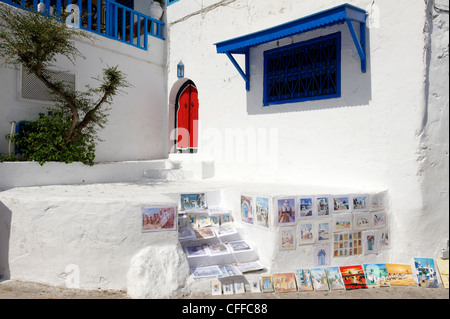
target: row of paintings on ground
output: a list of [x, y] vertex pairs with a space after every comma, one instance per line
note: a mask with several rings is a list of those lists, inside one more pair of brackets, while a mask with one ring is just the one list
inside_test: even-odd
[[[437, 270], [439, 271], [443, 286], [448, 289], [448, 260], [423, 258], [414, 258], [414, 274], [411, 265], [405, 264], [368, 264], [338, 267], [338, 266], [321, 268], [298, 269], [293, 273], [279, 273], [271, 275], [263, 275], [259, 278], [249, 279], [250, 289], [251, 292], [280, 292], [313, 291], [346, 290], [362, 289], [373, 287], [406, 286], [417, 286], [431, 288], [438, 288], [439, 284]], [[231, 283], [229, 282], [223, 285], [220, 281], [212, 281], [212, 295], [239, 293], [245, 292], [242, 279], [238, 279]]]

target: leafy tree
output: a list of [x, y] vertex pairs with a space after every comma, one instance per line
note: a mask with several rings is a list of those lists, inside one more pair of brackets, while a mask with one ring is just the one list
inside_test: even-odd
[[92, 39], [91, 35], [85, 31], [67, 26], [55, 16], [44, 15], [30, 10], [22, 10], [0, 4], [0, 54], [4, 65], [17, 67], [22, 66], [23, 70], [33, 74], [42, 81], [55, 97], [56, 105], [46, 114], [41, 114], [38, 120], [30, 123], [29, 132], [26, 136], [13, 135], [9, 136], [21, 149], [21, 155], [27, 160], [37, 160], [42, 164], [46, 161], [62, 161], [67, 163], [77, 161], [92, 165], [94, 157], [95, 143], [98, 138], [96, 133], [99, 128], [103, 128], [107, 121], [107, 112], [114, 96], [119, 93], [121, 88], [129, 87], [125, 74], [115, 66], [104, 69], [102, 77], [96, 79], [100, 82], [97, 88], [87, 86], [85, 91], [75, 91], [67, 86], [61, 81], [56, 81], [49, 70], [58, 58], [66, 57], [73, 65], [77, 58], [85, 58], [75, 45], [75, 40]]

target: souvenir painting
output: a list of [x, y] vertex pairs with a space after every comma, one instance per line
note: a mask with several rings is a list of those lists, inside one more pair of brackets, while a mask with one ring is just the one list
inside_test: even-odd
[[259, 280], [255, 279], [257, 280], [249, 280], [250, 288], [251, 292], [254, 293], [260, 293], [261, 291], [260, 284]]
[[434, 288], [439, 288], [438, 279], [435, 264], [433, 258], [414, 258], [414, 263], [417, 282], [419, 287]]
[[300, 219], [307, 218], [313, 218], [314, 216], [314, 210], [313, 212], [314, 206], [314, 197], [310, 196], [306, 196], [304, 197], [300, 197], [299, 200], [299, 217]]
[[234, 284], [234, 288], [235, 294], [241, 294], [245, 293], [245, 286], [243, 281], [235, 281]]
[[316, 241], [318, 243], [326, 242], [330, 241], [331, 237], [331, 221], [329, 220], [324, 220], [322, 221], [317, 221], [316, 232], [317, 230]]
[[261, 227], [269, 228], [269, 198], [260, 197], [256, 197], [255, 205], [256, 215], [256, 225], [263, 226]]
[[346, 290], [348, 290], [368, 288], [366, 282], [364, 271], [361, 265], [356, 265], [354, 266], [350, 266], [340, 267], [340, 271], [343, 279]]
[[227, 282], [229, 283], [224, 283], [223, 286], [223, 294], [226, 295], [230, 295], [234, 294], [233, 283], [231, 282]]
[[177, 226], [177, 222], [176, 220], [177, 214], [176, 207], [141, 207], [142, 219], [142, 232], [163, 231], [167, 231], [176, 230]]
[[266, 293], [267, 292], [273, 292], [274, 290], [273, 285], [273, 281], [272, 276], [262, 276], [261, 279], [261, 288], [262, 292]]
[[372, 217], [370, 212], [357, 212], [359, 213], [354, 213], [354, 221], [353, 226], [355, 230], [361, 230], [370, 229], [371, 227], [371, 217]]
[[211, 283], [211, 294], [214, 295], [222, 295], [222, 286], [220, 281], [216, 280], [212, 282]]
[[369, 209], [369, 194], [356, 194], [352, 196], [352, 202], [351, 207], [353, 212], [366, 211], [370, 210]]
[[315, 239], [314, 232], [314, 223], [312, 222], [308, 222], [304, 221], [306, 222], [300, 222], [299, 225], [299, 237], [298, 235], [299, 240], [298, 241], [299, 245], [310, 244], [314, 243]]
[[345, 287], [339, 267], [327, 267], [326, 270], [327, 277], [328, 283], [330, 290], [345, 290]]
[[349, 212], [351, 211], [350, 204], [350, 197], [347, 195], [341, 195], [337, 196], [334, 196], [332, 197], [333, 213], [338, 213]]
[[279, 232], [279, 249], [282, 250], [294, 250], [295, 248], [295, 227], [291, 227], [287, 228], [281, 228]]
[[364, 264], [363, 266], [366, 278], [367, 286], [370, 287], [389, 287], [390, 285], [389, 273], [385, 264]]
[[217, 265], [213, 265], [215, 266], [198, 267], [192, 270], [192, 272], [194, 279], [200, 278], [211, 277], [215, 277], [220, 275], [222, 273]]
[[232, 218], [231, 213], [227, 212], [228, 213], [221, 214], [220, 223], [220, 224], [224, 224], [232, 222]]
[[320, 196], [316, 196], [315, 203], [316, 201], [316, 207], [317, 217], [329, 217], [330, 215], [330, 209], [328, 196], [322, 195]]
[[219, 226], [220, 224], [220, 215], [211, 215], [209, 216], [210, 224], [213, 226]]
[[373, 211], [384, 210], [386, 207], [386, 202], [385, 204], [386, 198], [386, 192], [379, 192], [381, 193], [373, 194], [370, 197], [370, 210]]
[[388, 273], [391, 286], [415, 286], [414, 276], [413, 275], [411, 266], [407, 264], [386, 264], [386, 266]]
[[335, 232], [344, 231], [351, 231], [353, 227], [352, 228], [353, 220], [353, 214], [339, 214], [333, 216], [333, 229]]
[[252, 198], [247, 196], [241, 196], [241, 220], [244, 222], [251, 224], [253, 224], [253, 213], [252, 202]]
[[449, 287], [449, 260], [447, 259], [436, 259], [435, 261], [439, 271], [441, 278], [441, 280], [444, 286], [444, 288], [448, 289]]
[[363, 250], [362, 237], [362, 232], [342, 232], [338, 233], [333, 233], [333, 257], [346, 257], [351, 256], [358, 255], [362, 254]]
[[214, 227], [213, 229], [217, 236], [218, 237], [222, 237], [232, 235], [237, 233], [237, 230], [230, 224], [224, 224], [226, 225], [221, 225], [218, 227]]
[[309, 269], [298, 269], [295, 271], [295, 275], [297, 284], [298, 291], [312, 291], [313, 287], [311, 279], [311, 273]]
[[199, 245], [197, 246], [189, 246], [185, 247], [185, 249], [187, 257], [201, 257], [208, 256], [210, 255], [210, 251], [208, 246], [206, 245]]
[[179, 241], [183, 241], [192, 240], [196, 238], [196, 235], [194, 230], [190, 227], [185, 227], [183, 228], [179, 228], [178, 231], [178, 237]]
[[212, 228], [211, 227], [208, 227], [204, 228], [198, 228], [194, 229], [195, 234], [197, 239], [206, 239], [215, 237], [215, 235]]
[[262, 267], [261, 267], [257, 261], [252, 261], [254, 262], [240, 263], [236, 264], [235, 266], [241, 273], [245, 273], [262, 270], [264, 268]]
[[277, 202], [277, 208], [278, 206], [277, 213], [277, 222], [278, 226], [293, 225], [294, 225], [296, 220], [295, 211], [295, 199], [291, 198], [286, 198], [288, 199], [278, 199]]
[[250, 246], [243, 240], [239, 240], [241, 241], [235, 241], [231, 242], [228, 244], [232, 251], [232, 252], [236, 252], [247, 251], [251, 250]]
[[372, 214], [372, 218], [373, 228], [383, 228], [387, 226], [388, 224], [388, 219], [386, 211], [377, 211], [370, 214]]
[[296, 292], [297, 290], [295, 278], [295, 274], [293, 273], [279, 273], [277, 274], [273, 274], [273, 283], [275, 292]]
[[322, 245], [320, 246], [314, 246], [313, 249], [314, 261], [314, 265], [315, 267], [324, 266], [328, 266], [330, 263], [330, 249], [329, 245]]
[[371, 230], [367, 231], [363, 231], [362, 235], [363, 239], [363, 243], [364, 253], [365, 255], [372, 254], [377, 254], [378, 252], [378, 232], [375, 230]]
[[218, 266], [221, 272], [221, 274], [216, 277], [220, 278], [224, 278], [237, 276], [241, 276], [242, 274], [235, 266], [231, 265], [220, 265]]
[[197, 214], [194, 226], [199, 228], [206, 227], [213, 225], [212, 224], [210, 218], [211, 217], [207, 214]]
[[225, 244], [221, 243], [216, 243], [218, 244], [213, 244], [209, 245], [210, 255], [213, 256], [226, 254], [230, 253], [229, 249], [228, 248]]
[[389, 249], [390, 247], [390, 232], [389, 228], [385, 228], [383, 229], [379, 229], [378, 231], [379, 245], [379, 249]]
[[206, 203], [206, 198], [205, 193], [194, 193], [192, 194], [180, 194], [180, 210], [182, 211], [186, 211], [194, 209], [205, 209], [207, 208]]
[[312, 268], [311, 271], [311, 277], [314, 289], [314, 290], [319, 291], [328, 291], [329, 289], [326, 271], [325, 268]]

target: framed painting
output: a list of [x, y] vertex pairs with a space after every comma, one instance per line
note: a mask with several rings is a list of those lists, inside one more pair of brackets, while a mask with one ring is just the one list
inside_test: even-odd
[[389, 287], [390, 285], [389, 273], [385, 264], [364, 264], [363, 266], [366, 278], [367, 286], [370, 287]]
[[241, 220], [246, 223], [253, 224], [254, 222], [253, 205], [253, 201], [252, 197], [248, 196], [241, 195]]
[[325, 268], [319, 267], [321, 268], [312, 268], [311, 271], [311, 277], [314, 289], [314, 290], [319, 291], [328, 291], [329, 289], [327, 276]]
[[414, 265], [417, 282], [419, 287], [434, 288], [439, 288], [438, 278], [436, 270], [437, 270], [433, 259], [431, 258], [414, 258]]
[[388, 226], [388, 219], [387, 212], [385, 211], [376, 211], [371, 213], [372, 217], [372, 220], [373, 228], [383, 228]]
[[299, 205], [298, 212], [299, 219], [314, 218], [314, 196], [302, 196], [298, 198]]
[[350, 200], [350, 196], [348, 195], [335, 195], [333, 196], [332, 197], [332, 210], [334, 214], [338, 213], [351, 212]]
[[210, 255], [213, 256], [228, 254], [230, 253], [229, 248], [223, 243], [215, 243], [217, 244], [213, 244], [209, 245]]
[[282, 199], [277, 199], [277, 225], [280, 226], [284, 226], [295, 225], [296, 221], [295, 203], [295, 199], [293, 198], [280, 198]]
[[242, 240], [238, 240], [238, 241], [229, 242], [228, 244], [231, 249], [232, 252], [236, 252], [249, 251], [251, 250], [251, 248], [246, 241]]
[[320, 195], [315, 197], [316, 209], [316, 216], [320, 218], [321, 217], [329, 217], [330, 215], [330, 209], [329, 196], [327, 195]]
[[415, 286], [414, 276], [413, 275], [411, 266], [407, 264], [386, 264], [386, 266], [388, 273], [391, 286]]
[[340, 271], [343, 279], [346, 290], [362, 289], [367, 288], [366, 278], [364, 272], [364, 271], [361, 265], [353, 265], [355, 266], [350, 266], [340, 267]]
[[379, 239], [378, 238], [378, 231], [374, 230], [372, 230], [362, 231], [364, 255], [375, 254], [379, 253], [378, 252], [378, 243]]
[[370, 229], [371, 227], [371, 219], [372, 217], [370, 212], [357, 212], [355, 213], [354, 214], [354, 221], [353, 226], [355, 230], [363, 230]]
[[196, 268], [191, 270], [194, 279], [210, 277], [215, 277], [221, 274], [221, 272], [218, 266], [216, 265], [212, 265], [214, 266], [198, 267]]
[[300, 245], [313, 244], [315, 240], [314, 229], [315, 224], [311, 221], [301, 221], [299, 224], [299, 229], [298, 244]]
[[272, 275], [273, 279], [273, 284], [275, 292], [282, 292], [280, 293], [289, 292], [296, 292], [297, 290], [296, 282], [294, 273], [278, 273]]
[[316, 238], [315, 236], [316, 243], [320, 243], [329, 242], [331, 238], [331, 227], [332, 221], [327, 219], [328, 220], [321, 220], [317, 221], [316, 227]]
[[196, 246], [186, 246], [185, 249], [186, 256], [189, 258], [194, 257], [200, 257], [209, 256], [210, 254], [210, 250], [208, 246], [206, 245], [200, 245]]
[[269, 276], [261, 276], [261, 290], [263, 293], [272, 292], [274, 291], [273, 284], [273, 280], [272, 276], [268, 275]]
[[337, 232], [344, 231], [351, 231], [353, 228], [353, 214], [349, 213], [338, 214], [333, 216], [333, 231]]
[[328, 245], [321, 245], [319, 246], [313, 246], [313, 250], [314, 264], [315, 267], [326, 266], [330, 265], [330, 246]]
[[172, 231], [177, 230], [177, 207], [172, 207], [149, 206], [141, 208], [142, 220], [141, 230], [142, 232], [163, 231]]
[[345, 287], [339, 267], [335, 266], [337, 267], [327, 267], [326, 270], [327, 275], [328, 283], [330, 290], [345, 290]]
[[235, 294], [241, 294], [245, 293], [245, 286], [244, 282], [239, 280], [240, 281], [235, 281], [234, 284], [234, 288]]
[[383, 210], [386, 209], [387, 192], [379, 192], [381, 193], [371, 194], [370, 197], [370, 210], [373, 211]]
[[294, 227], [284, 227], [279, 230], [279, 249], [282, 250], [295, 250], [296, 246], [296, 228]]
[[206, 194], [204, 193], [191, 193], [189, 194], [180, 194], [180, 210], [183, 211], [188, 211], [194, 209], [205, 209], [207, 208], [206, 201]]
[[350, 197], [352, 198], [351, 203], [351, 208], [353, 212], [369, 211], [369, 194], [354, 194]]
[[255, 225], [261, 226], [265, 228], [269, 228], [269, 220], [270, 222], [269, 215], [269, 198], [263, 197], [256, 197], [255, 201], [256, 221]]
[[389, 228], [385, 228], [383, 229], [379, 229], [378, 232], [379, 244], [379, 248], [380, 250], [385, 249], [389, 249], [391, 245], [390, 236], [390, 230]]
[[211, 293], [213, 296], [222, 295], [222, 285], [220, 281], [216, 280], [215, 280], [211, 282]]
[[297, 285], [298, 291], [311, 291], [314, 289], [313, 286], [311, 279], [311, 273], [309, 269], [296, 269], [295, 274]]

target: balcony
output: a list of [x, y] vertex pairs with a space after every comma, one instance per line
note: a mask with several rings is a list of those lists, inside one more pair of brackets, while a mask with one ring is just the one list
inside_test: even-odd
[[[78, 18], [80, 28], [114, 40], [116, 40], [144, 50], [148, 50], [148, 36], [152, 36], [164, 40], [163, 31], [164, 23], [116, 2], [113, 0], [44, 0], [46, 10], [43, 14], [54, 15], [64, 23], [70, 14], [75, 15], [74, 6], [68, 8], [69, 4], [78, 6]], [[19, 8], [37, 11], [40, 0], [0, 0], [0, 1]]]

